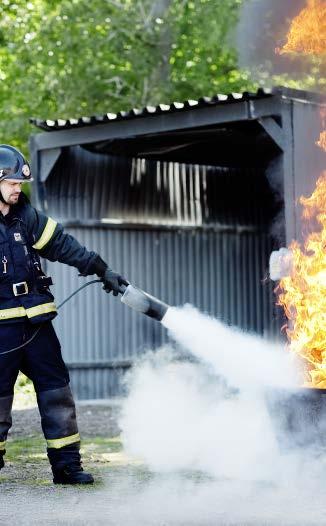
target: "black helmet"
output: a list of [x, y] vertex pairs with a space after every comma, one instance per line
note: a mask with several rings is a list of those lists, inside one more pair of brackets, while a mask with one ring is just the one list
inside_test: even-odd
[[13, 147], [9, 145], [0, 145], [0, 182], [5, 179], [9, 179], [16, 180], [20, 182], [25, 182], [32, 181], [31, 172], [29, 164], [24, 157], [20, 151]]

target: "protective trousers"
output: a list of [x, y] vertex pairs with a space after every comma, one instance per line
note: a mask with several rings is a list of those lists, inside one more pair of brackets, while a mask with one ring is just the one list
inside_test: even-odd
[[80, 439], [77, 426], [75, 406], [69, 384], [69, 373], [62, 358], [60, 344], [50, 321], [44, 322], [34, 340], [21, 349], [8, 354], [1, 354], [12, 348], [17, 347], [31, 338], [38, 326], [26, 320], [15, 323], [0, 324], [0, 453], [5, 451], [7, 435], [12, 423], [11, 413], [15, 382], [20, 370], [32, 380], [37, 396], [37, 400], [43, 432], [47, 443], [49, 460], [52, 466], [69, 464], [70, 457], [74, 458], [79, 450]]

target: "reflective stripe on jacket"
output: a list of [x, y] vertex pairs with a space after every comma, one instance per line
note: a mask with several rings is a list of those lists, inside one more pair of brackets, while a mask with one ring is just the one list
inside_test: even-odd
[[[104, 272], [106, 265], [96, 253], [89, 251], [70, 235], [64, 232], [63, 227], [51, 218], [32, 207], [25, 196], [21, 194], [18, 204], [11, 206], [8, 214], [4, 217], [0, 212], [0, 323], [9, 321], [16, 322], [27, 316], [33, 324], [54, 318], [56, 314], [56, 308], [54, 298], [49, 289], [39, 290], [36, 285], [41, 269], [40, 256], [51, 261], [58, 261], [76, 267], [82, 275]], [[28, 288], [28, 293], [15, 295], [15, 292], [24, 292]]]

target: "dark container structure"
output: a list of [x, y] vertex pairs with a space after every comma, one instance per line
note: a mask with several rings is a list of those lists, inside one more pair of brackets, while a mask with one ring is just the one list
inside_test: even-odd
[[[226, 322], [271, 338], [279, 337], [279, 324], [274, 307], [273, 285], [268, 280], [268, 260], [271, 251], [301, 235], [300, 211], [296, 204], [298, 196], [312, 192], [324, 162], [323, 152], [315, 145], [322, 127], [321, 111], [325, 106], [325, 98], [317, 94], [281, 88], [268, 91], [260, 89], [257, 93], [218, 95], [214, 97], [85, 118], [51, 121], [32, 120], [44, 132], [31, 136], [30, 145], [33, 174], [36, 181], [33, 194], [34, 204], [62, 223], [68, 231], [89, 248], [98, 251], [111, 266], [121, 271], [136, 285], [170, 305], [181, 305], [188, 302]], [[56, 322], [77, 397], [84, 399], [114, 396], [121, 394], [121, 379], [126, 369], [144, 349], [153, 348], [167, 341], [167, 336], [160, 324], [130, 310], [116, 299], [108, 296], [97, 285], [89, 287], [64, 307]], [[55, 282], [54, 292], [59, 302], [82, 283], [76, 271], [63, 265], [48, 263], [48, 270]]]
[[282, 452], [292, 452], [296, 449], [310, 450], [311, 455], [325, 455], [326, 409], [326, 389], [304, 388], [301, 389], [275, 390], [266, 391], [266, 403], [275, 431], [278, 442]]

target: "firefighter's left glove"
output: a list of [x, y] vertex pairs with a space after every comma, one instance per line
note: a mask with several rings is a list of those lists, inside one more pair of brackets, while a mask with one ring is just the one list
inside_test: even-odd
[[127, 280], [122, 276], [116, 272], [111, 269], [107, 268], [104, 275], [102, 279], [104, 284], [103, 288], [108, 294], [112, 291], [114, 296], [118, 296], [119, 293], [123, 293], [125, 289], [129, 284]]

